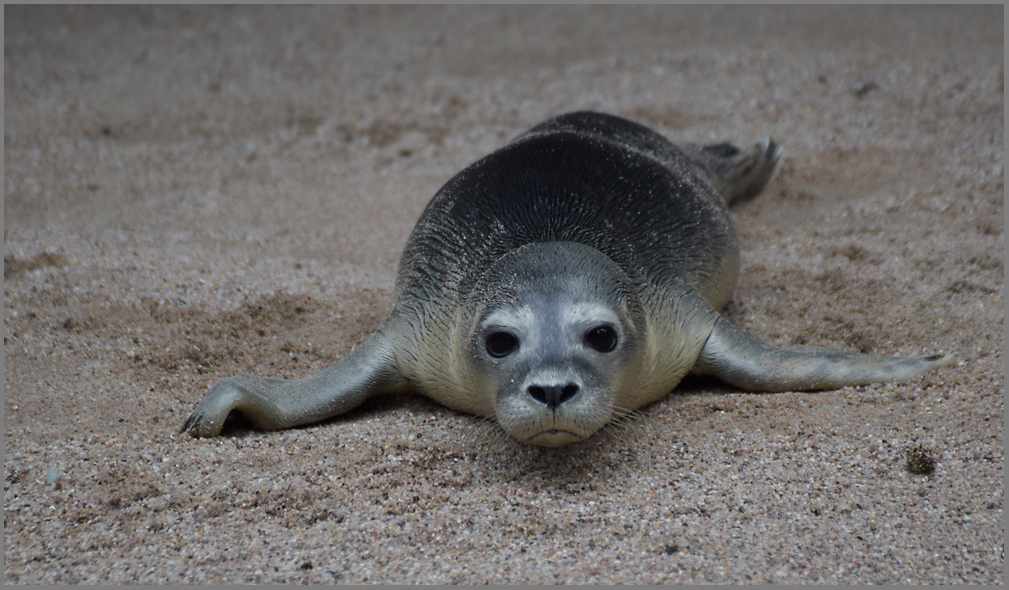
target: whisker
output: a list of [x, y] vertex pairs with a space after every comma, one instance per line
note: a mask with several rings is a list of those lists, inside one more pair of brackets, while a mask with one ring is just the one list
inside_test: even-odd
[[478, 419], [475, 425], [463, 434], [463, 441], [466, 448], [473, 452], [488, 451], [496, 446], [500, 446], [511, 437], [502, 429], [495, 419], [483, 416], [473, 416]]
[[637, 410], [618, 406], [613, 406], [611, 422], [601, 430], [601, 434], [616, 441], [622, 446], [630, 448], [641, 459], [645, 469], [650, 471], [654, 468], [653, 443], [657, 436], [652, 421], [647, 419], [647, 415]]

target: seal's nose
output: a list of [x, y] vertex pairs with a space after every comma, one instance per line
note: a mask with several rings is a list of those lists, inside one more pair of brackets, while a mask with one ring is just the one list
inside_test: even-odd
[[580, 389], [579, 385], [571, 382], [561, 385], [539, 385], [535, 384], [531, 385], [527, 388], [527, 393], [535, 400], [546, 405], [553, 410], [574, 397], [579, 393]]

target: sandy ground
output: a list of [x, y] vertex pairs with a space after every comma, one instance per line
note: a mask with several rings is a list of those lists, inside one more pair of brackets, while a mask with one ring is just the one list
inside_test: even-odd
[[[1004, 579], [1004, 135], [1004, 7], [819, 8], [565, 7], [108, 9], [4, 7], [4, 582], [493, 582], [1003, 583]], [[195, 440], [175, 432], [215, 380], [240, 372], [287, 377], [307, 376], [343, 356], [381, 322], [390, 307], [398, 253], [424, 204], [453, 173], [549, 115], [586, 107], [633, 118], [678, 141], [747, 143], [772, 134], [786, 146], [779, 172], [761, 198], [735, 210], [743, 248], [742, 277], [726, 316], [774, 344], [830, 345], [887, 354], [953, 353], [956, 365], [911, 382], [816, 393], [746, 394], [715, 381], [691, 380], [632, 421], [560, 450], [533, 448], [502, 438], [493, 425], [414, 396], [379, 399], [339, 419], [291, 431], [261, 433], [239, 423], [217, 439]], [[929, 475], [908, 471], [908, 454], [916, 448], [935, 469]]]

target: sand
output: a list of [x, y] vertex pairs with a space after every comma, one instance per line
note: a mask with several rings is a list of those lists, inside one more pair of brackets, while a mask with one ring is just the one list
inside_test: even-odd
[[[4, 583], [265, 582], [436, 583], [1004, 583], [1004, 7], [497, 7], [127, 8], [4, 7]], [[408, 395], [378, 399], [336, 420], [269, 434], [239, 423], [217, 438], [197, 441], [176, 431], [215, 381], [238, 372], [298, 378], [340, 359], [380, 324], [391, 304], [396, 263], [409, 231], [426, 202], [455, 172], [546, 117], [577, 108], [628, 116], [678, 141], [750, 143], [771, 134], [786, 147], [780, 169], [763, 196], [734, 210], [743, 250], [741, 281], [725, 313], [732, 321], [774, 344], [826, 345], [885, 354], [952, 353], [955, 365], [912, 381], [815, 393], [749, 394], [712, 380], [691, 379], [633, 420], [558, 451], [529, 447], [503, 437], [493, 424]]]

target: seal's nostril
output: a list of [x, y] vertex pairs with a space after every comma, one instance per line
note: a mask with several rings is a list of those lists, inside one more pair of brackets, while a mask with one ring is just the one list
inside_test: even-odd
[[527, 388], [527, 392], [535, 400], [546, 405], [552, 409], [555, 409], [562, 404], [575, 397], [580, 392], [580, 387], [574, 383], [569, 383], [565, 385], [552, 385], [546, 386], [536, 385], [532, 385]]
[[543, 387], [533, 385], [529, 387], [527, 391], [531, 397], [540, 402], [546, 404], [548, 403], [548, 397], [546, 392]]
[[566, 385], [562, 388], [560, 398], [560, 403], [563, 403], [576, 396], [579, 391], [579, 386], [573, 383]]

